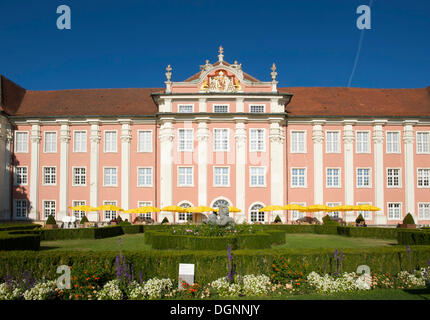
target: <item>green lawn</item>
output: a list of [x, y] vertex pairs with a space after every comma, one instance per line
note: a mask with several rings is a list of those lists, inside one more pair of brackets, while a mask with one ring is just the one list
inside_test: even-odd
[[344, 248], [362, 248], [388, 246], [397, 245], [397, 240], [388, 240], [365, 238], [357, 238], [334, 235], [308, 234], [286, 234], [286, 245], [280, 245], [275, 248], [301, 248], [305, 249], [310, 248], [335, 248], [339, 249]]
[[[122, 251], [135, 250], [151, 250], [151, 246], [144, 244], [144, 234], [127, 234], [121, 236], [95, 240], [84, 239], [80, 240], [68, 240], [46, 241], [41, 241], [41, 250], [70, 250], [93, 251], [120, 251], [119, 239], [122, 239]], [[363, 238], [350, 238], [341, 236], [333, 235], [303, 234], [286, 234], [286, 245], [275, 246], [275, 248], [328, 248], [335, 248], [339, 249], [346, 248], [361, 248], [370, 247], [391, 246], [397, 244], [396, 240], [387, 240]]]

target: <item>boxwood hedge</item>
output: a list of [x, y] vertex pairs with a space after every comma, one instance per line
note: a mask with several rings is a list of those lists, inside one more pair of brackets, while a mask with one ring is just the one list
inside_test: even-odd
[[398, 244], [407, 245], [430, 245], [430, 231], [428, 230], [399, 230], [397, 234], [397, 238]]

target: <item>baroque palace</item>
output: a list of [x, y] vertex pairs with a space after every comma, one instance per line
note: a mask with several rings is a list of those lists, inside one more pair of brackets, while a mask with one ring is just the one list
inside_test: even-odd
[[[266, 213], [258, 211], [264, 206], [294, 203], [303, 205], [322, 204], [329, 206], [367, 204], [378, 206], [382, 211], [362, 213], [369, 225], [397, 225], [409, 211], [418, 224], [430, 224], [430, 87], [417, 89], [390, 89], [278, 87], [276, 67], [273, 63], [270, 82], [261, 81], [245, 73], [238, 62], [226, 63], [221, 46], [217, 62], [212, 64], [207, 60], [198, 73], [181, 82], [172, 82], [172, 68], [167, 66], [165, 88], [107, 89], [42, 91], [27, 90], [1, 76], [0, 155], [0, 220], [30, 219], [40, 221], [54, 213], [57, 220], [72, 213], [80, 217], [84, 212], [70, 212], [69, 206], [115, 204], [126, 210], [147, 205], [162, 207], [170, 205], [216, 207], [221, 204], [237, 206], [242, 212], [230, 213], [236, 221], [271, 223], [277, 214], [285, 224], [304, 216], [303, 212], [285, 211]], [[91, 221], [111, 220], [118, 214], [130, 220], [134, 216], [112, 211], [88, 213]], [[166, 216], [171, 222], [186, 221], [190, 216], [182, 213], [161, 212], [148, 215], [158, 221]], [[358, 212], [330, 212], [347, 221], [354, 221]], [[324, 213], [306, 213], [321, 219]]]

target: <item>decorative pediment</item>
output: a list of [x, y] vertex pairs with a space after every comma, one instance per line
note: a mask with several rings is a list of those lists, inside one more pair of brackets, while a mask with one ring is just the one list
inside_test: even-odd
[[205, 76], [200, 87], [200, 91], [205, 92], [238, 92], [242, 90], [241, 86], [240, 81], [234, 74], [230, 74], [226, 69], [219, 69]]

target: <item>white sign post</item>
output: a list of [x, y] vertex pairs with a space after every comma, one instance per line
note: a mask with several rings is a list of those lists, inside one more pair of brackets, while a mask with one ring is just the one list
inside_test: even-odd
[[184, 281], [190, 285], [194, 285], [194, 275], [195, 265], [193, 264], [184, 264], [180, 263], [179, 266], [178, 288], [183, 290], [182, 281]]

